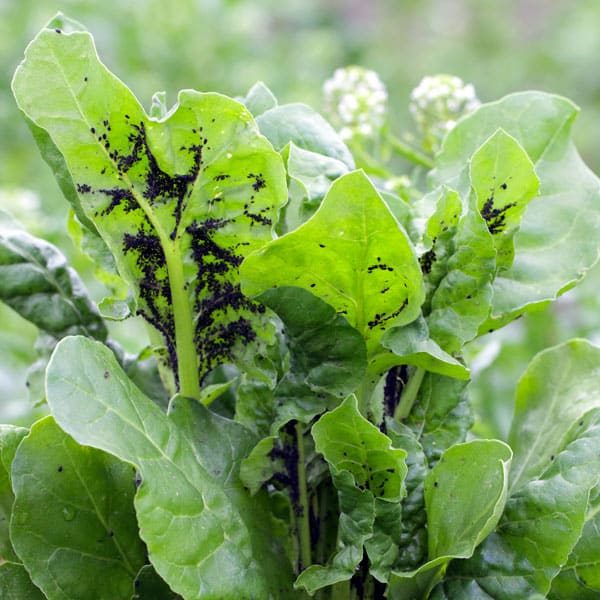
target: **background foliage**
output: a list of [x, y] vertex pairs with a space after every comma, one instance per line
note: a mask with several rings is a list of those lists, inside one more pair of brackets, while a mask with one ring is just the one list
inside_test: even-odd
[[[597, 25], [600, 20], [600, 4], [593, 0], [510, 0], [500, 3], [489, 0], [327, 0], [258, 0], [178, 0], [176, 9], [156, 0], [139, 0], [134, 2], [67, 0], [0, 0], [0, 166], [0, 207], [9, 210], [33, 233], [58, 245], [84, 277], [93, 297], [99, 301], [105, 293], [91, 275], [91, 266], [64, 233], [68, 208], [20, 116], [9, 91], [10, 78], [29, 39], [59, 9], [84, 22], [94, 33], [102, 58], [149, 106], [152, 93], [164, 89], [171, 101], [180, 87], [220, 91], [233, 96], [243, 94], [257, 80], [264, 80], [282, 101], [305, 101], [319, 110], [322, 106], [321, 85], [337, 67], [355, 63], [378, 71], [388, 87], [390, 98], [390, 118], [396, 132], [413, 132], [408, 109], [408, 95], [424, 74], [449, 72], [473, 83], [484, 102], [521, 89], [539, 89], [567, 95], [583, 108], [573, 136], [586, 162], [596, 171], [600, 170], [600, 147], [596, 140], [600, 125], [600, 78], [594, 76], [600, 48]], [[538, 310], [504, 330], [472, 344], [469, 351], [475, 377], [470, 393], [480, 412], [476, 432], [506, 438], [516, 381], [533, 355], [543, 348], [578, 334], [600, 342], [600, 307], [596, 293], [600, 270], [596, 269], [577, 290], [569, 293], [550, 308]], [[0, 422], [30, 423], [44, 409], [31, 406], [25, 384], [27, 367], [35, 360], [36, 329], [3, 305], [0, 309]], [[134, 320], [115, 326], [113, 336], [132, 352], [145, 345], [143, 329]]]

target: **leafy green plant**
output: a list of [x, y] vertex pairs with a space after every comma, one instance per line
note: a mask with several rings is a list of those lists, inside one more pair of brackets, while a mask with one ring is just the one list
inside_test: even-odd
[[[599, 257], [600, 183], [579, 158], [569, 134], [578, 109], [565, 98], [534, 92], [510, 95], [460, 118], [433, 158], [400, 142], [376, 148], [364, 127], [350, 151], [333, 127], [311, 108], [300, 104], [280, 105], [264, 84], [256, 84], [240, 102], [218, 94], [183, 90], [171, 109], [157, 93], [149, 115], [125, 85], [98, 60], [91, 36], [79, 25], [59, 15], [33, 39], [12, 83], [16, 100], [71, 206], [81, 239], [116, 294], [96, 307], [57, 249], [7, 223], [0, 231], [1, 299], [41, 329], [50, 358], [44, 379], [49, 414], [29, 428], [0, 427], [0, 589], [7, 598], [90, 599], [376, 598], [409, 599], [593, 598], [600, 594], [598, 517], [600, 465], [600, 349], [579, 339], [538, 354], [518, 383], [511, 431], [507, 441], [470, 438], [469, 369], [462, 357], [465, 344], [506, 324], [536, 305], [551, 301], [578, 282]], [[142, 315], [148, 326], [150, 349], [137, 357], [127, 356], [109, 337], [103, 320], [130, 314]], [[389, 189], [387, 173], [396, 166], [391, 151], [417, 163], [398, 195]]]

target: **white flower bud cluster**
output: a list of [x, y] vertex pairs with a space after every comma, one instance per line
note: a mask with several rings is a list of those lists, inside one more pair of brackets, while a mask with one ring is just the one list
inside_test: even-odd
[[429, 150], [436, 151], [447, 133], [453, 128], [460, 117], [475, 110], [480, 104], [472, 84], [465, 84], [459, 77], [448, 75], [425, 76], [411, 94], [409, 109], [419, 128], [424, 137], [424, 147]]
[[341, 137], [346, 140], [358, 137], [370, 137], [377, 133], [384, 123], [388, 96], [385, 86], [375, 71], [356, 66], [350, 66], [345, 68], [340, 68], [335, 71], [333, 77], [327, 80], [323, 86], [326, 113], [334, 125], [339, 131]]

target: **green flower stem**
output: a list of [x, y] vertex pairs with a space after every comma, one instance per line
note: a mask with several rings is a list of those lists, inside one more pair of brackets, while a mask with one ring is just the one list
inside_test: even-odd
[[407, 384], [403, 391], [399, 402], [394, 414], [394, 419], [398, 421], [404, 419], [409, 415], [411, 411], [426, 372], [425, 369], [418, 367], [414, 371], [409, 379]]
[[298, 454], [298, 483], [299, 499], [301, 512], [298, 516], [298, 530], [300, 546], [300, 555], [301, 569], [304, 569], [311, 565], [312, 561], [311, 550], [311, 542], [309, 516], [309, 507], [307, 487], [303, 425], [300, 421], [295, 424]]
[[391, 134], [388, 134], [386, 139], [396, 154], [409, 161], [428, 169], [432, 169], [434, 165], [432, 159], [423, 153], [413, 148], [398, 138]]

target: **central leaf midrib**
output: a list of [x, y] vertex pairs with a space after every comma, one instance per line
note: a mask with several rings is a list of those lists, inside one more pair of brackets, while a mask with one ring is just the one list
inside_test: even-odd
[[[180, 391], [182, 395], [197, 399], [200, 395], [200, 388], [197, 375], [197, 357], [193, 337], [193, 324], [192, 313], [188, 297], [185, 288], [185, 281], [181, 256], [175, 242], [172, 243], [146, 201], [137, 191], [127, 173], [123, 173], [122, 177], [136, 201], [157, 233], [164, 252], [172, 301], [173, 315], [175, 327], [175, 340]], [[79, 100], [75, 94], [58, 57], [53, 51], [54, 61], [83, 121], [90, 130], [92, 125], [88, 120]], [[99, 143], [101, 151], [105, 154], [106, 160], [112, 164], [118, 170], [118, 166], [110, 156], [106, 148]], [[143, 107], [137, 103], [145, 121], [148, 119]], [[98, 69], [105, 69], [104, 65], [99, 62]]]

